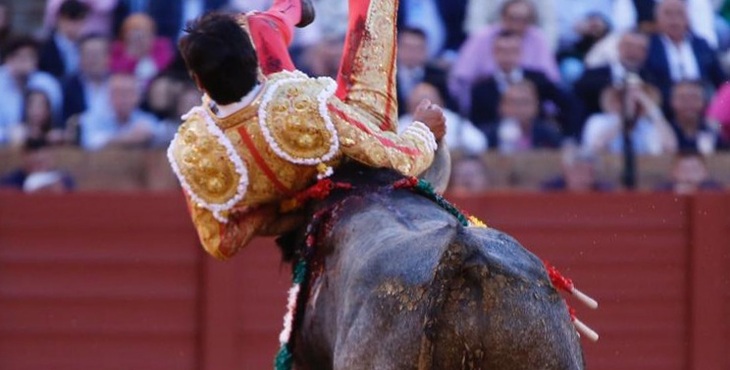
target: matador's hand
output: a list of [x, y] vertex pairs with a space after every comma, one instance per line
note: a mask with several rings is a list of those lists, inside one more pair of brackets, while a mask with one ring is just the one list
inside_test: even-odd
[[414, 120], [424, 123], [431, 131], [434, 134], [436, 141], [440, 141], [444, 136], [446, 132], [445, 116], [440, 106], [433, 104], [427, 99], [423, 99], [419, 105], [413, 115]]

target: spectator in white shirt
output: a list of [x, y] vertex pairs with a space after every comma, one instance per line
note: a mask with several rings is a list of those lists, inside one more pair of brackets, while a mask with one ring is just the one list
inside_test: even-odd
[[[447, 131], [444, 140], [448, 148], [470, 154], [480, 154], [486, 151], [488, 147], [487, 139], [484, 134], [469, 121], [456, 113], [445, 108], [442, 109], [446, 120]], [[402, 116], [399, 120], [399, 131], [405, 130], [413, 121], [412, 115], [420, 103], [425, 99], [439, 106], [443, 106], [443, 100], [437, 88], [430, 84], [426, 83], [419, 83], [412, 91], [407, 99], [407, 109], [408, 113]]]
[[[709, 46], [706, 40], [693, 34], [689, 28], [689, 19], [687, 13], [687, 4], [680, 0], [663, 0], [656, 8], [656, 16], [658, 33], [651, 37], [646, 68], [652, 72], [652, 83], [660, 88], [664, 102], [669, 103], [671, 88], [674, 82], [685, 80], [701, 80], [716, 87], [726, 81], [726, 76], [719, 63], [716, 52]], [[665, 112], [669, 112], [667, 103], [664, 107]]]
[[[656, 8], [664, 0], [638, 0], [641, 9], [637, 9], [637, 0], [618, 0], [614, 0], [613, 11], [613, 20], [616, 30], [620, 32], [634, 28], [638, 26], [648, 28], [647, 30], [651, 31], [653, 27], [652, 23], [656, 22]], [[689, 22], [692, 32], [703, 38], [715, 49], [718, 45], [718, 38], [715, 29], [715, 15], [712, 0], [685, 0], [688, 11]], [[654, 14], [654, 19], [650, 18]]]
[[150, 144], [157, 130], [157, 121], [153, 116], [140, 110], [139, 106], [141, 99], [140, 87], [135, 77], [130, 74], [113, 74], [109, 82], [109, 89], [112, 111], [88, 111], [80, 116], [80, 145], [87, 150], [98, 150], [110, 147], [145, 147]]

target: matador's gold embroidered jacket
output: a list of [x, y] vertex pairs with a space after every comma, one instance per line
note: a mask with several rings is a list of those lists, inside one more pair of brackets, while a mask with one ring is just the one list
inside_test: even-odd
[[187, 115], [168, 151], [169, 159], [186, 195], [191, 216], [205, 250], [218, 259], [231, 257], [278, 216], [270, 209], [313, 183], [319, 171], [328, 166], [336, 167], [344, 155], [369, 166], [392, 168], [405, 175], [418, 175], [431, 164], [436, 146], [433, 135], [423, 123], [416, 122], [400, 134], [382, 130], [364, 110], [346, 104], [335, 96], [336, 83], [330, 78], [311, 78], [300, 72], [283, 71], [268, 76], [254, 102], [226, 118], [218, 118], [212, 110], [212, 102], [206, 99]]

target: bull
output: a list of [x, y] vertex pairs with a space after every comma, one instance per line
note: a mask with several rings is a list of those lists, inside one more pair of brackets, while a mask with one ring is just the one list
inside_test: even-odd
[[[467, 226], [450, 211], [419, 192], [392, 186], [403, 178], [393, 171], [364, 167], [353, 162], [342, 166], [332, 178], [333, 183], [353, 185], [345, 190], [333, 190], [325, 200], [311, 203], [305, 213], [310, 226], [283, 236], [278, 240], [286, 259], [308, 258], [311, 269], [301, 292], [290, 341], [294, 368], [325, 370], [391, 369], [576, 370], [585, 368], [579, 338], [565, 302], [551, 282], [542, 261], [509, 235], [492, 228]], [[426, 176], [442, 190], [448, 173], [443, 154]], [[307, 252], [306, 241], [314, 240], [313, 249]]]

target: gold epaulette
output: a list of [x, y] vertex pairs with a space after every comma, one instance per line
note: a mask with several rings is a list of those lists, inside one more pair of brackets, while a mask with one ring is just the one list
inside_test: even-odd
[[182, 186], [196, 206], [209, 210], [220, 222], [226, 222], [226, 215], [245, 195], [248, 183], [248, 174], [246, 165], [234, 148], [230, 141], [202, 108], [196, 107], [184, 117], [184, 122], [179, 129], [168, 150], [168, 159]]
[[290, 163], [302, 165], [315, 166], [329, 161], [337, 155], [339, 150], [339, 138], [328, 109], [328, 100], [335, 94], [336, 84], [331, 78], [311, 78], [300, 72], [280, 72], [272, 75], [268, 80], [266, 89], [259, 108], [259, 121], [264, 138], [269, 146], [276, 155]]

